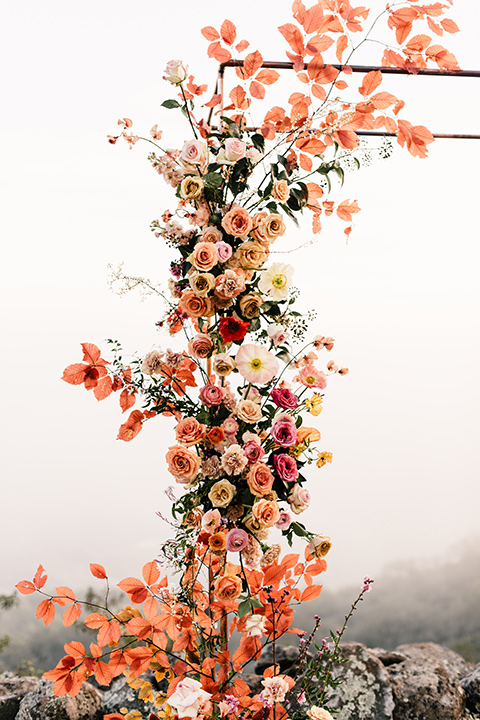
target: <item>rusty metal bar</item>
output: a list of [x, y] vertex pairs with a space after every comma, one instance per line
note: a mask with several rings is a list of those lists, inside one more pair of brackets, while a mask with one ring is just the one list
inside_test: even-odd
[[[385, 74], [413, 75], [466, 77], [471, 78], [480, 78], [480, 70], [447, 70], [426, 68], [417, 70], [416, 73], [412, 73], [405, 69], [393, 67], [375, 66], [351, 65], [350, 68], [353, 73], [365, 73], [378, 70]], [[219, 68], [216, 92], [218, 88], [218, 82], [220, 82], [222, 98], [223, 100], [223, 84], [225, 69], [229, 67], [241, 67], [244, 61], [232, 59], [224, 63], [220, 64]], [[432, 133], [436, 139], [461, 139], [480, 140], [480, 134], [462, 134]], [[271, 69], [288, 70], [293, 70], [293, 63], [285, 61], [263, 61], [262, 67]], [[396, 137], [395, 133], [376, 131], [365, 131], [359, 130], [355, 133], [360, 136], [373, 136], [382, 137], [387, 136]], [[333, 67], [340, 71], [344, 66], [333, 63]], [[212, 114], [212, 109], [209, 115], [209, 122]]]

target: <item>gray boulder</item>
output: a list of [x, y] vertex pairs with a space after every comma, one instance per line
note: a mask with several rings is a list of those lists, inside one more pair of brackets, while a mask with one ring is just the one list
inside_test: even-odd
[[480, 714], [480, 665], [478, 665], [469, 673], [461, 679], [461, 685], [466, 695], [466, 703], [467, 709], [474, 713]]
[[53, 682], [41, 678], [35, 690], [25, 695], [21, 701], [15, 720], [103, 720], [103, 704], [99, 693], [90, 683], [84, 683], [78, 694], [73, 698], [69, 696], [55, 697], [52, 690]]
[[404, 656], [405, 660], [391, 664], [388, 669], [395, 705], [393, 720], [461, 720], [465, 713], [465, 693], [459, 680], [468, 673], [471, 667], [460, 655], [448, 649], [433, 643], [418, 643], [396, 647], [395, 653]]
[[1, 720], [15, 720], [22, 698], [27, 694], [35, 690], [39, 683], [39, 678], [35, 677], [18, 677], [10, 672], [5, 672], [0, 675], [0, 716]]
[[[113, 680], [108, 689], [104, 692], [103, 699], [103, 706], [105, 714], [110, 713], [119, 712], [121, 707], [126, 707], [129, 711], [136, 710], [142, 713], [146, 718], [150, 712], [155, 712], [155, 706], [151, 703], [146, 703], [142, 700], [138, 698], [138, 693], [127, 684], [125, 677], [121, 675]], [[154, 684], [153, 676], [149, 674], [141, 677], [153, 683]]]

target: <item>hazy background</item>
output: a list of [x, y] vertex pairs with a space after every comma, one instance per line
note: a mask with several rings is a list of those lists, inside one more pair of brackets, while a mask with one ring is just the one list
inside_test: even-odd
[[[198, 31], [204, 24], [219, 26], [225, 16], [237, 22], [240, 33], [268, 59], [285, 59], [283, 38], [273, 28], [290, 20], [289, 2], [159, 1], [46, 2], [4, 0], [0, 49], [3, 70], [1, 225], [3, 244], [1, 391], [2, 483], [0, 537], [2, 552], [0, 592], [9, 592], [18, 580], [31, 578], [39, 562], [48, 570], [50, 587], [64, 583], [80, 590], [90, 584], [89, 562], [104, 563], [114, 583], [128, 575], [137, 575], [143, 563], [155, 557], [169, 530], [154, 513], [169, 508], [163, 490], [172, 483], [163, 458], [172, 437], [172, 421], [161, 418], [149, 422], [132, 444], [115, 440], [122, 418], [116, 396], [99, 404], [91, 394], [60, 381], [64, 366], [81, 360], [80, 342], [102, 343], [108, 337], [121, 339], [127, 355], [146, 352], [158, 342], [173, 348], [177, 340], [162, 337], [153, 326], [163, 310], [154, 299], [142, 304], [135, 295], [119, 298], [106, 288], [107, 264], [124, 261], [127, 270], [166, 282], [169, 252], [149, 231], [149, 222], [174, 205], [173, 194], [146, 162], [147, 145], [110, 147], [105, 136], [116, 132], [118, 117], [129, 116], [140, 135], [157, 122], [164, 130], [165, 145], [176, 147], [192, 136], [187, 123], [159, 104], [174, 93], [161, 78], [167, 61], [178, 57], [188, 63], [198, 82], [215, 83], [216, 62], [205, 57], [207, 44]], [[431, 147], [429, 160], [417, 160], [399, 148], [390, 159], [349, 176], [336, 197], [358, 199], [361, 210], [347, 246], [341, 222], [326, 222], [316, 244], [285, 257], [296, 266], [295, 283], [302, 289], [301, 308], [317, 307], [319, 317], [311, 331], [336, 337], [336, 349], [326, 357], [350, 368], [350, 375], [331, 379], [318, 425], [322, 433], [322, 448], [334, 452], [334, 464], [311, 472], [312, 508], [302, 516], [308, 526], [331, 535], [334, 543], [324, 584], [332, 592], [402, 567], [401, 588], [417, 582], [426, 568], [468, 557], [463, 566], [478, 574], [467, 551], [478, 540], [479, 264], [478, 195], [480, 141], [439, 140]], [[407, 100], [403, 116], [436, 132], [479, 132], [479, 79], [403, 77], [385, 79], [382, 87]], [[465, 69], [480, 68], [476, 33], [480, 20], [480, 6], [470, 0], [457, 0], [450, 14], [463, 31], [437, 40], [453, 51]], [[283, 247], [295, 247], [311, 238], [309, 216], [301, 234], [290, 230]], [[381, 49], [373, 46], [353, 59], [358, 64], [380, 61]], [[468, 572], [460, 592], [469, 594]]]

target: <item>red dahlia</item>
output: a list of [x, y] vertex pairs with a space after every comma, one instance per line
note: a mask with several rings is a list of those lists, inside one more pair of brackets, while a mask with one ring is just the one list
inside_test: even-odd
[[222, 338], [225, 343], [240, 341], [244, 338], [250, 324], [232, 316], [228, 316], [221, 319], [219, 323], [219, 331]]

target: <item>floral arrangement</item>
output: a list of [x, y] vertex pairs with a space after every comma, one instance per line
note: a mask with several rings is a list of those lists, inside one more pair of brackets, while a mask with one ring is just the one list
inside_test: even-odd
[[[164, 149], [158, 124], [145, 139], [133, 134], [131, 119], [119, 119], [120, 133], [108, 137], [113, 145], [121, 138], [133, 147], [140, 138], [155, 145], [149, 162], [175, 193], [178, 207], [152, 223], [152, 231], [177, 253], [170, 266], [169, 295], [149, 281], [126, 276], [119, 269], [113, 281], [146, 287], [161, 296], [167, 309], [157, 325], [167, 327], [172, 336], [183, 331], [186, 341], [182, 351], [157, 348], [125, 365], [119, 343], [110, 339], [111, 361], [104, 360], [97, 345], [82, 343], [83, 361], [65, 368], [63, 381], [90, 389], [99, 401], [118, 391], [121, 410], [130, 413], [118, 432], [119, 440], [133, 441], [147, 421], [161, 414], [175, 418], [174, 437], [164, 460], [181, 493], [177, 498], [169, 488], [175, 534], [161, 549], [177, 579], [173, 582], [154, 560], [144, 565], [141, 578], [127, 577], [118, 584], [132, 603], [117, 613], [109, 607], [107, 573], [101, 565], [91, 564], [92, 575], [107, 582], [105, 600], [84, 618], [84, 625], [99, 632], [88, 652], [80, 642], [69, 642], [57, 667], [47, 673], [57, 695], [77, 694], [84, 680], [93, 675], [102, 686], [123, 672], [142, 699], [156, 703], [158, 717], [310, 718], [328, 720], [328, 690], [335, 682], [331, 671], [345, 627], [319, 646], [313, 639], [321, 621], [316, 617], [310, 637], [293, 627], [293, 605], [317, 599], [322, 589], [316, 578], [324, 571], [331, 542], [327, 535], [309, 530], [298, 519], [310, 503], [305, 470], [310, 463], [320, 468], [332, 461], [331, 453], [319, 447], [320, 433], [308, 420], [320, 415], [328, 377], [349, 372], [331, 360], [321, 365], [320, 357], [334, 348], [333, 338], [309, 332], [314, 313], [301, 314], [297, 308], [298, 291], [293, 286], [294, 266], [274, 258], [276, 243], [305, 210], [312, 213], [312, 233], [320, 232], [323, 219], [335, 214], [348, 224], [359, 210], [357, 202], [329, 200], [333, 177], [342, 181], [346, 166], [360, 166], [364, 151], [356, 131], [384, 128], [415, 156], [425, 157], [433, 137], [427, 129], [397, 117], [404, 103], [387, 91], [376, 91], [382, 81], [382, 70], [368, 71], [358, 89], [359, 101], [337, 98], [336, 93], [347, 89], [355, 33], [362, 35], [357, 47], [371, 37], [362, 27], [370, 12], [364, 7], [352, 8], [348, 0], [321, 0], [307, 9], [300, 0], [293, 1], [293, 21], [278, 28], [288, 44], [287, 56], [300, 87], [288, 97], [288, 108], [273, 106], [256, 125], [250, 113], [280, 76], [257, 51], [246, 53], [250, 43], [238, 39], [234, 23], [226, 19], [219, 29], [204, 27], [201, 34], [209, 41], [208, 55], [221, 63], [233, 63], [239, 82], [231, 91], [225, 107], [221, 91], [202, 104], [208, 86], [198, 85], [182, 60], [168, 62], [164, 78], [178, 93], [162, 105], [179, 111], [188, 123], [188, 137], [181, 148]], [[456, 69], [455, 57], [426, 34], [411, 35], [414, 23], [425, 22], [436, 35], [457, 30], [455, 23], [443, 15], [446, 4], [421, 5], [411, 0], [388, 6], [384, 13], [400, 47], [386, 46], [381, 63], [415, 72], [433, 61], [439, 68]], [[57, 607], [64, 608], [63, 623], [70, 626], [82, 614], [82, 604], [69, 587], [59, 587], [53, 595], [42, 591], [47, 578], [41, 565], [32, 581], [18, 583], [19, 592], [45, 594], [36, 615], [49, 625]], [[287, 674], [276, 663], [277, 642], [289, 632], [301, 636], [298, 658]], [[261, 692], [254, 692], [241, 673], [269, 647], [274, 661], [264, 674]], [[281, 554], [280, 535], [291, 545], [295, 535], [305, 539], [304, 553]], [[148, 670], [165, 683], [165, 692], [158, 692], [144, 675]], [[332, 47], [339, 65], [325, 63], [324, 54]], [[140, 715], [126, 712], [105, 717], [132, 720]], [[367, 577], [351, 613], [371, 586]], [[230, 648], [234, 634], [238, 647]]]

